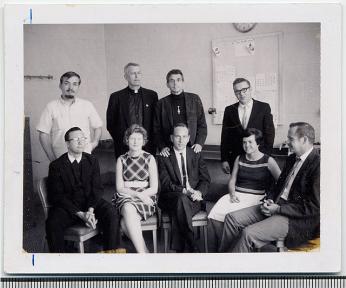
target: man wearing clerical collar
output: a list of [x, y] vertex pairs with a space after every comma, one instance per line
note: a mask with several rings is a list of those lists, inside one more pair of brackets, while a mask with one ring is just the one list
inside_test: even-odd
[[48, 217], [46, 223], [46, 233], [50, 252], [55, 253], [64, 253], [64, 231], [69, 227], [75, 224], [84, 224], [91, 229], [95, 229], [97, 225], [103, 232], [103, 242], [105, 250], [110, 250], [118, 248], [119, 242], [119, 217], [116, 209], [109, 203], [102, 199], [103, 192], [98, 161], [93, 155], [83, 152], [85, 148], [87, 138], [83, 132], [79, 127], [73, 127], [66, 132], [64, 137], [68, 151], [57, 159], [51, 162], [49, 167], [48, 184], [48, 196], [49, 202], [52, 206], [49, 210]]
[[171, 93], [167, 96], [159, 100], [156, 109], [154, 127], [155, 138], [161, 155], [167, 157], [170, 155], [170, 136], [174, 126], [178, 123], [182, 123], [186, 124], [190, 131], [190, 139], [189, 144], [195, 153], [200, 153], [207, 137], [207, 126], [203, 106], [200, 98], [197, 94], [189, 93], [184, 91], [184, 77], [182, 71], [178, 69], [174, 69], [169, 71], [166, 77], [167, 85]]
[[[52, 161], [64, 154], [67, 150], [64, 140], [64, 135], [66, 131], [72, 127], [77, 126], [81, 128], [85, 135], [86, 139], [85, 152], [90, 153], [98, 144], [101, 135], [103, 123], [92, 103], [89, 101], [82, 99], [76, 97], [80, 88], [81, 80], [80, 76], [76, 73], [71, 71], [63, 74], [60, 78], [61, 97], [47, 104], [41, 116], [38, 124], [36, 128], [39, 133], [39, 140], [49, 160]], [[91, 138], [90, 129], [94, 130]]]
[[141, 80], [142, 76], [140, 64], [135, 63], [128, 63], [124, 68], [124, 77], [128, 84], [126, 88], [115, 92], [110, 95], [107, 111], [107, 129], [112, 137], [114, 142], [115, 157], [117, 158], [128, 151], [128, 147], [123, 142], [124, 133], [132, 124], [137, 124], [145, 128], [148, 134], [148, 141], [143, 149], [155, 156], [156, 151], [156, 147], [152, 131], [154, 111], [158, 99], [157, 92], [141, 87]]

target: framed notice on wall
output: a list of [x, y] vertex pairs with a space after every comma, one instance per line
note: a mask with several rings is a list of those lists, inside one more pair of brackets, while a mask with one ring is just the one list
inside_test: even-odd
[[280, 102], [281, 97], [280, 72], [281, 63], [280, 56], [281, 33], [269, 33], [271, 34], [255, 35], [244, 37], [237, 37], [218, 39], [212, 40], [213, 78], [213, 105], [216, 110], [213, 120], [213, 124], [222, 124], [223, 115], [225, 107], [237, 101], [233, 91], [232, 83], [235, 78], [241, 77], [249, 80], [253, 91], [252, 96], [257, 100], [269, 103], [271, 107], [275, 125], [280, 123]]

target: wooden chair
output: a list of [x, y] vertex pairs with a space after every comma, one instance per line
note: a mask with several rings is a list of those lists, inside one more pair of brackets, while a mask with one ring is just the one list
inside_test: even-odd
[[[74, 225], [65, 230], [64, 236], [64, 240], [69, 241], [78, 242], [78, 249], [80, 253], [84, 253], [84, 242], [95, 236], [100, 233], [97, 228], [95, 229], [89, 228], [85, 226], [81, 225]], [[44, 210], [45, 219], [47, 219], [49, 209], [51, 206], [48, 201], [47, 194], [47, 177], [38, 180], [37, 190]]]
[[308, 242], [297, 247], [292, 248], [288, 249], [285, 245], [284, 243], [285, 239], [283, 238], [276, 241], [277, 252], [308, 252], [319, 251], [320, 245], [320, 238], [318, 235], [317, 237], [308, 241]]
[[154, 254], [155, 253], [157, 253], [157, 235], [158, 223], [158, 219], [156, 215], [154, 215], [152, 216], [146, 220], [141, 221], [141, 225], [142, 231], [152, 231], [153, 245]]
[[[204, 240], [205, 250], [206, 254], [208, 252], [207, 233], [207, 228], [208, 222], [207, 213], [204, 211], [200, 211], [195, 215], [193, 216], [192, 221], [192, 226], [194, 227], [198, 227], [203, 230]], [[169, 229], [171, 229], [171, 220], [170, 216], [166, 213], [162, 213], [162, 226], [164, 233], [164, 252], [167, 253], [168, 249]]]

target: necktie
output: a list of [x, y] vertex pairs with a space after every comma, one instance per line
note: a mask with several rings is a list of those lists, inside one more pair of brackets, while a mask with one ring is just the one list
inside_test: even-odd
[[183, 187], [186, 188], [187, 176], [185, 165], [185, 163], [183, 153], [180, 153], [181, 157], [181, 161], [182, 173], [183, 179], [182, 177], [183, 183]]
[[243, 112], [242, 123], [241, 123], [244, 129], [246, 129], [247, 123], [247, 106], [243, 106]]
[[285, 181], [285, 185], [283, 187], [281, 194], [279, 198], [281, 197], [285, 199], [286, 201], [288, 198], [288, 193], [289, 195], [288, 187], [291, 183], [293, 181], [291, 181], [295, 175], [297, 171], [297, 168], [301, 160], [299, 157], [297, 157], [295, 162], [288, 175]]
[[74, 160], [72, 163], [72, 167], [73, 173], [75, 177], [77, 183], [80, 182], [80, 171], [79, 162], [78, 164], [77, 160]]

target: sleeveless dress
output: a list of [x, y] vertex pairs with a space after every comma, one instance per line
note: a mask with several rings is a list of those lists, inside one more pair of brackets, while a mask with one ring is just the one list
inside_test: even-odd
[[245, 154], [244, 154], [239, 157], [239, 162], [238, 171], [235, 188], [235, 195], [239, 198], [239, 203], [231, 203], [229, 194], [225, 195], [219, 199], [210, 212], [208, 218], [223, 222], [226, 215], [231, 212], [252, 206], [259, 204], [261, 199], [265, 196], [265, 192], [269, 189], [274, 180], [268, 168], [268, 164], [269, 156], [265, 154], [258, 160], [254, 161], [250, 161], [246, 159]]
[[[129, 188], [137, 192], [141, 192], [149, 187], [149, 168], [150, 156], [152, 155], [144, 151], [143, 153], [137, 157], [131, 157], [128, 152], [120, 156], [121, 161], [123, 169], [123, 178], [125, 187]], [[120, 211], [125, 203], [131, 203], [137, 210], [141, 217], [145, 220], [154, 214], [156, 210], [157, 199], [156, 195], [150, 196], [154, 203], [154, 205], [148, 205], [144, 203], [138, 198], [133, 196], [116, 193], [113, 198], [112, 201], [119, 210]]]

